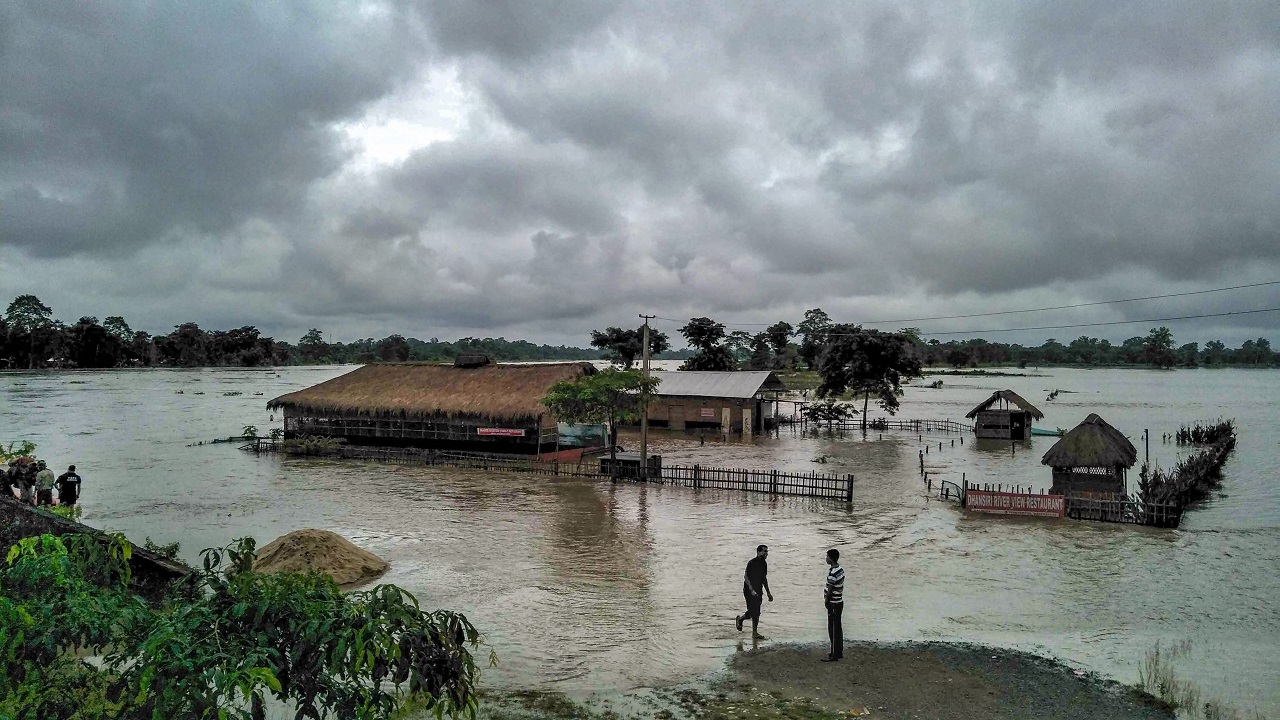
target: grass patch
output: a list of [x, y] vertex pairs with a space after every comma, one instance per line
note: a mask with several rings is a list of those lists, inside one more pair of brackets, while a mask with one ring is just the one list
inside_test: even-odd
[[1159, 641], [1148, 651], [1139, 665], [1139, 681], [1135, 690], [1152, 704], [1192, 720], [1268, 720], [1259, 712], [1248, 713], [1227, 702], [1216, 699], [1204, 701], [1200, 687], [1194, 680], [1181, 677], [1177, 674], [1175, 663], [1189, 654], [1192, 646], [1191, 640], [1183, 640], [1168, 646], [1162, 646]]

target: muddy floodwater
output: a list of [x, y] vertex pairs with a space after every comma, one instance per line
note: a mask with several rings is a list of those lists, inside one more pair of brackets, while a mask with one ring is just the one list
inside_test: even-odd
[[824, 640], [823, 552], [837, 546], [847, 572], [845, 631], [848, 638], [974, 641], [1042, 653], [1133, 683], [1142, 655], [1157, 642], [1192, 641], [1192, 652], [1179, 666], [1212, 696], [1275, 715], [1280, 710], [1280, 371], [1027, 369], [1036, 377], [943, 377], [942, 389], [908, 388], [899, 417], [957, 419], [996, 389], [1011, 387], [1047, 414], [1037, 427], [1069, 429], [1093, 411], [1127, 434], [1143, 456], [1142, 431], [1151, 430], [1150, 458], [1168, 467], [1180, 449], [1161, 440], [1183, 423], [1235, 417], [1240, 445], [1225, 469], [1223, 490], [1188, 514], [1178, 531], [1075, 521], [972, 515], [924, 493], [917, 453], [929, 444], [927, 464], [938, 478], [1047, 487], [1050, 473], [1038, 460], [1057, 438], [1039, 437], [1015, 447], [944, 434], [802, 435], [791, 430], [749, 443], [657, 434], [650, 446], [668, 462], [850, 473], [856, 477], [854, 504], [729, 492], [364, 463], [256, 457], [229, 444], [200, 444], [254, 425], [264, 434], [281, 421], [264, 407], [269, 398], [340, 375], [351, 368], [0, 373], [0, 442], [31, 439], [57, 472], [74, 462], [83, 478], [84, 522], [163, 543], [180, 541], [185, 560], [197, 560], [200, 549], [250, 534], [263, 543], [291, 530], [312, 527], [337, 531], [392, 563], [385, 580], [413, 591], [425, 606], [463, 610], [483, 632], [501, 661], [484, 679], [495, 685], [552, 687], [574, 694], [664, 685], [717, 669], [745, 640], [732, 623], [740, 609], [742, 567], [758, 542], [771, 545], [769, 580], [776, 600], [763, 608], [763, 643]]

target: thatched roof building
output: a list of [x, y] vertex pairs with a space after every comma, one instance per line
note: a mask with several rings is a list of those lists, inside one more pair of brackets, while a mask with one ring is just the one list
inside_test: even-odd
[[1012, 390], [1005, 389], [994, 392], [988, 399], [971, 410], [965, 417], [975, 420], [974, 430], [978, 439], [1026, 440], [1031, 437], [1032, 421], [1045, 417], [1041, 411]]
[[1137, 452], [1133, 444], [1121, 433], [1096, 414], [1090, 414], [1087, 418], [1057, 441], [1043, 456], [1042, 464], [1057, 468], [1127, 468], [1136, 464]]
[[268, 403], [268, 408], [291, 408], [319, 413], [347, 413], [363, 415], [402, 414], [424, 416], [448, 416], [467, 415], [500, 419], [528, 419], [542, 416], [548, 413], [541, 400], [554, 383], [596, 372], [589, 362], [536, 364], [487, 364], [480, 366], [463, 366], [417, 363], [371, 364], [314, 386], [277, 397]]
[[416, 363], [366, 365], [340, 377], [272, 399], [267, 407], [284, 409], [285, 438], [309, 435], [340, 437], [352, 443], [446, 448], [500, 452], [542, 452], [542, 446], [556, 447], [557, 423], [541, 401], [553, 384], [597, 372], [591, 363], [493, 364], [473, 358], [452, 365]]
[[1090, 414], [1087, 418], [1057, 441], [1042, 457], [1042, 464], [1053, 467], [1053, 493], [1060, 494], [1083, 491], [1090, 492], [1123, 493], [1126, 489], [1126, 470], [1137, 462], [1137, 451], [1133, 444], [1121, 433], [1096, 414]]
[[1004, 389], [995, 392], [986, 400], [971, 410], [965, 417], [971, 419], [975, 418], [980, 412], [988, 410], [998, 403], [1002, 403], [1006, 410], [1010, 404], [1028, 413], [1036, 420], [1043, 419], [1044, 415], [1040, 410], [1012, 390]]

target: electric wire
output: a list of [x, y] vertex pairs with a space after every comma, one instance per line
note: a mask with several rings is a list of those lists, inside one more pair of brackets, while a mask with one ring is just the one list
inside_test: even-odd
[[[878, 320], [863, 320], [852, 324], [868, 325], [918, 322], [995, 316], [1049, 311], [1153, 300], [1189, 296], [1275, 285], [1280, 285], [1280, 280], [1224, 287], [1140, 297], [1098, 301], [1046, 307], [943, 316]], [[731, 327], [767, 327], [776, 323], [734, 323]], [[672, 320], [668, 318], [659, 319]]]

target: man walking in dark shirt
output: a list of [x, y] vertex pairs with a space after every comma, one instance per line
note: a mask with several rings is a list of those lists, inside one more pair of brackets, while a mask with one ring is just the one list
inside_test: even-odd
[[827, 610], [828, 626], [828, 632], [831, 644], [828, 656], [822, 659], [825, 662], [839, 661], [843, 656], [843, 638], [842, 627], [843, 595], [845, 575], [843, 568], [838, 564], [839, 551], [833, 548], [827, 551], [826, 561], [829, 566], [824, 592], [824, 602]]
[[762, 544], [757, 547], [756, 557], [748, 562], [745, 570], [743, 591], [747, 607], [747, 612], [735, 618], [737, 629], [742, 632], [744, 620], [751, 619], [752, 629], [753, 638], [763, 638], [758, 631], [758, 626], [763, 595], [767, 595], [770, 602], [774, 600], [767, 581], [767, 563], [768, 547]]
[[75, 465], [70, 465], [67, 472], [57, 477], [57, 485], [59, 492], [59, 504], [64, 505], [71, 506], [76, 504], [79, 496], [81, 478], [75, 471]]

